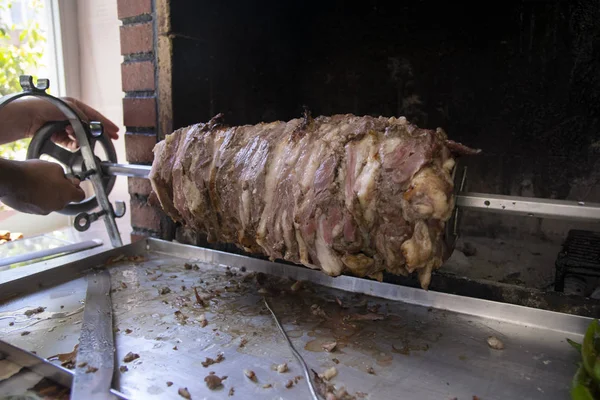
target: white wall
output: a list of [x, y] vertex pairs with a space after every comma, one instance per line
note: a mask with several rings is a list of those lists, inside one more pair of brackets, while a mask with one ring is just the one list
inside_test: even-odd
[[[80, 94], [81, 100], [98, 110], [120, 127], [120, 138], [114, 143], [120, 163], [126, 162], [125, 156], [124, 139], [125, 128], [123, 127], [121, 71], [122, 56], [120, 54], [119, 21], [117, 15], [117, 0], [77, 0], [77, 12], [79, 44]], [[122, 200], [128, 202], [127, 181], [126, 177], [118, 177], [116, 185], [111, 194], [111, 200]], [[127, 214], [123, 219], [130, 219]]]

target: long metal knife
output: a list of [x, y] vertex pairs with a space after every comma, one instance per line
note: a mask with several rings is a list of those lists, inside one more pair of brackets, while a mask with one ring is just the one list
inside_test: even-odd
[[115, 356], [112, 307], [110, 295], [111, 285], [109, 271], [101, 270], [88, 275], [88, 285], [76, 363], [74, 379], [71, 391], [71, 400], [90, 400], [115, 399], [110, 392], [114, 369], [114, 360]]

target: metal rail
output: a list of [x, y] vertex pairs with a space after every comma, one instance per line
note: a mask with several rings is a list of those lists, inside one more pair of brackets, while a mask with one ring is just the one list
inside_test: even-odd
[[560, 200], [491, 194], [474, 193], [466, 192], [456, 196], [456, 206], [463, 209], [469, 209], [497, 213], [542, 218], [548, 218], [585, 221], [595, 222], [600, 221], [600, 204], [596, 203], [587, 203], [574, 201]]

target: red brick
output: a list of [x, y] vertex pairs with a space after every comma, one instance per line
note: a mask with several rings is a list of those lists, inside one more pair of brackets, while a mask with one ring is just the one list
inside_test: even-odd
[[145, 14], [150, 14], [152, 11], [151, 0], [117, 0], [118, 14], [118, 19], [123, 19]]
[[154, 64], [150, 61], [145, 61], [141, 62], [133, 62], [121, 64], [122, 82], [122, 90], [126, 92], [129, 91], [134, 91], [155, 90], [155, 73]]
[[143, 240], [149, 237], [150, 235], [149, 233], [140, 231], [134, 231], [130, 233], [131, 242], [133, 243], [138, 241]]
[[123, 99], [123, 122], [126, 127], [155, 127], [156, 123], [156, 97], [127, 97]]
[[152, 190], [148, 197], [147, 201], [149, 205], [159, 207], [161, 207], [160, 201], [158, 198], [158, 197], [154, 191]]
[[128, 131], [125, 135], [125, 142], [126, 158], [129, 163], [140, 164], [150, 164], [154, 158], [152, 150], [157, 142], [156, 137], [157, 136], [150, 134], [129, 133]]
[[141, 24], [121, 26], [120, 31], [121, 53], [122, 55], [139, 53], [145, 53], [153, 51], [153, 26], [151, 22]]
[[130, 206], [131, 224], [134, 229], [137, 228], [145, 229], [157, 232], [161, 232], [161, 220], [164, 214], [161, 209], [149, 205], [144, 202], [135, 199], [131, 199]]
[[128, 188], [129, 194], [136, 194], [145, 196], [149, 196], [152, 190], [152, 187], [148, 179], [133, 177], [128, 177]]

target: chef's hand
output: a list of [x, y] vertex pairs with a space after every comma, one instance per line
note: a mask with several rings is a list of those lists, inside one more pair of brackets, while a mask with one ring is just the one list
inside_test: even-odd
[[[35, 97], [25, 97], [10, 103], [0, 110], [0, 144], [12, 142], [23, 138], [32, 137], [45, 123], [53, 121], [63, 121], [67, 120], [63, 113], [53, 104], [46, 100]], [[102, 123], [106, 135], [113, 140], [118, 139], [118, 128], [115, 124], [93, 108], [78, 100], [70, 97], [61, 97], [78, 115], [84, 122], [97, 121]], [[78, 147], [72, 127], [68, 126], [65, 131], [54, 135], [53, 141], [62, 146], [73, 150]]]
[[26, 213], [42, 215], [46, 215], [54, 211], [59, 211], [71, 202], [81, 202], [85, 197], [85, 192], [80, 188], [78, 179], [70, 179], [65, 176], [63, 169], [59, 164], [40, 160], [14, 161], [0, 159], [0, 201], [14, 209]]

